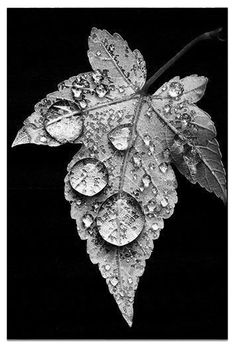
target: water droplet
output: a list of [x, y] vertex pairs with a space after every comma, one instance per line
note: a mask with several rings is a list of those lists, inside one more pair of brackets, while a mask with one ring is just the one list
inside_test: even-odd
[[97, 227], [100, 234], [104, 240], [114, 245], [118, 246], [122, 246], [127, 244], [131, 242], [136, 239], [143, 229], [144, 225], [144, 215], [138, 202], [138, 201], [129, 194], [124, 192], [119, 193], [115, 193], [110, 197], [101, 205], [98, 216], [97, 221]]
[[79, 99], [81, 98], [83, 93], [82, 89], [75, 86], [74, 85], [71, 89], [72, 94], [75, 99]]
[[109, 52], [113, 53], [115, 47], [114, 44], [110, 44], [108, 48]]
[[163, 199], [162, 198], [161, 203], [162, 207], [166, 207], [168, 204], [168, 202], [166, 198], [164, 196]]
[[154, 170], [156, 167], [154, 163], [149, 163], [148, 167], [149, 167], [150, 170]]
[[111, 130], [108, 136], [109, 139], [112, 144], [116, 149], [121, 151], [126, 150], [130, 147], [131, 141], [131, 129], [132, 125], [130, 124], [123, 124], [125, 125], [120, 125], [115, 128], [116, 129]]
[[128, 283], [131, 284], [133, 283], [132, 277], [131, 279], [129, 276], [128, 281]]
[[85, 214], [82, 219], [83, 226], [86, 228], [89, 228], [92, 224], [94, 220], [92, 215], [89, 214]]
[[110, 283], [114, 286], [116, 286], [118, 283], [119, 282], [117, 278], [115, 277], [113, 277], [110, 281]]
[[157, 231], [159, 228], [158, 224], [157, 223], [153, 223], [151, 227], [153, 231]]
[[150, 107], [145, 114], [148, 118], [151, 118], [152, 114], [152, 110]]
[[156, 188], [153, 188], [152, 191], [153, 194], [156, 195], [157, 195], [158, 192]]
[[77, 162], [72, 168], [70, 172], [70, 183], [73, 189], [74, 189], [79, 193], [86, 196], [92, 196], [97, 194], [103, 190], [106, 186], [108, 182], [108, 175], [107, 170], [104, 164], [98, 160], [93, 158], [86, 158]]
[[80, 102], [79, 100], [79, 104], [82, 109], [85, 109], [87, 106], [87, 102], [85, 100], [81, 100]]
[[167, 149], [163, 152], [163, 156], [166, 161], [168, 161], [170, 157], [170, 153], [169, 149]]
[[73, 102], [66, 100], [59, 100], [52, 105], [48, 110], [45, 116], [44, 124], [47, 132], [54, 138], [61, 143], [72, 142], [80, 136], [82, 132], [83, 128], [83, 120], [81, 116], [81, 112], [78, 106]]
[[100, 56], [101, 54], [100, 50], [99, 52], [98, 50], [96, 53], [97, 56]]
[[122, 93], [126, 90], [124, 88], [120, 87], [118, 89], [120, 93]]
[[153, 213], [156, 207], [156, 202], [153, 200], [151, 200], [147, 205], [148, 212], [152, 213], [152, 211]]
[[40, 138], [40, 141], [44, 143], [47, 142], [47, 138], [43, 136]]
[[164, 84], [161, 90], [164, 91], [166, 91], [167, 90], [167, 86], [165, 85]]
[[105, 265], [105, 270], [108, 271], [111, 269], [111, 266], [108, 264]]
[[106, 86], [102, 84], [101, 84], [97, 86], [95, 90], [96, 93], [99, 98], [103, 98], [108, 92], [108, 90]]
[[95, 83], [98, 84], [102, 81], [103, 77], [103, 76], [100, 70], [96, 70], [96, 71], [92, 73], [92, 77]]
[[137, 179], [137, 175], [135, 173], [133, 176], [134, 181], [135, 180]]
[[150, 144], [151, 139], [149, 135], [147, 134], [145, 134], [143, 138], [143, 140], [146, 146], [149, 146]]
[[166, 173], [168, 169], [168, 165], [164, 162], [160, 164], [159, 167], [159, 168], [162, 173]]
[[178, 97], [182, 95], [184, 90], [183, 85], [178, 82], [172, 82], [169, 87], [168, 93], [170, 97], [174, 98]]
[[185, 119], [184, 118], [181, 122], [181, 127], [183, 130], [187, 128], [188, 124], [188, 121]]
[[168, 104], [164, 106], [164, 112], [166, 113], [170, 113], [171, 111], [171, 106]]
[[134, 167], [139, 168], [141, 165], [141, 158], [140, 154], [137, 153], [133, 155], [132, 159], [134, 166]]
[[86, 78], [88, 77], [85, 75], [81, 76], [78, 76], [76, 80], [74, 81], [73, 86], [76, 86], [78, 88], [89, 88], [90, 86], [90, 84]]
[[143, 176], [142, 181], [145, 188], [148, 188], [151, 182], [150, 176], [146, 174], [146, 175]]
[[77, 205], [80, 206], [82, 202], [81, 201], [79, 198], [76, 202]]

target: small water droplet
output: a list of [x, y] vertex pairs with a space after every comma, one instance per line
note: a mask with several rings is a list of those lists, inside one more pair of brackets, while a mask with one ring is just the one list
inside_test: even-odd
[[163, 152], [163, 156], [166, 161], [168, 161], [170, 157], [170, 153], [169, 149], [167, 149]]
[[105, 265], [105, 270], [108, 271], [111, 269], [111, 266], [108, 264]]
[[116, 129], [111, 130], [109, 134], [108, 133], [108, 137], [113, 146], [118, 150], [122, 151], [126, 150], [130, 147], [131, 143], [131, 124], [123, 124], [125, 125], [120, 125], [115, 128]]
[[135, 180], [137, 179], [137, 175], [135, 173], [133, 176], [134, 181]]
[[160, 164], [159, 167], [159, 168], [162, 173], [166, 173], [168, 169], [168, 165], [164, 162]]
[[87, 106], [87, 102], [85, 100], [81, 100], [80, 102], [79, 100], [79, 104], [82, 109], [85, 109]]
[[100, 56], [101, 54], [100, 50], [99, 52], [98, 50], [96, 53], [97, 56]]
[[75, 99], [80, 99], [82, 97], [83, 91], [82, 89], [75, 86], [74, 85], [71, 89], [72, 94]]
[[80, 199], [77, 199], [76, 203], [79, 207], [80, 206], [82, 202], [81, 201]]
[[117, 278], [115, 277], [113, 277], [110, 281], [110, 283], [114, 286], [116, 286], [118, 283], [119, 282]]
[[145, 134], [143, 138], [143, 140], [146, 146], [149, 146], [150, 144], [151, 139], [149, 135], [147, 134]]
[[168, 94], [170, 97], [175, 98], [176, 98], [182, 95], [184, 90], [183, 85], [181, 83], [177, 82], [172, 82], [169, 87]]
[[115, 47], [114, 44], [110, 44], [108, 48], [108, 49], [112, 54], [113, 52]]
[[148, 167], [149, 167], [150, 170], [154, 170], [156, 167], [154, 163], [149, 163]]
[[158, 192], [156, 188], [154, 188], [156, 187], [152, 188], [152, 193], [155, 195], [157, 195]]
[[152, 211], [153, 213], [156, 207], [156, 202], [153, 200], [152, 200], [147, 204], [148, 212], [152, 213]]
[[125, 91], [124, 88], [120, 87], [118, 89], [120, 93], [123, 93]]
[[183, 130], [187, 128], [188, 124], [188, 121], [185, 119], [184, 118], [181, 122], [181, 127]]
[[153, 223], [151, 228], [152, 228], [153, 231], [157, 231], [159, 228], [159, 227], [157, 223]]
[[164, 106], [164, 112], [166, 113], [170, 113], [171, 111], [171, 106], [168, 104]]
[[168, 202], [166, 198], [164, 196], [163, 199], [162, 198], [161, 203], [162, 207], [166, 207], [168, 204]]
[[96, 70], [96, 71], [92, 73], [92, 77], [95, 83], [98, 84], [102, 81], [103, 77], [103, 76], [100, 70]]
[[164, 84], [161, 90], [164, 91], [166, 91], [167, 90], [167, 86], [165, 85]]
[[133, 283], [132, 277], [131, 279], [129, 276], [128, 281], [128, 283], [131, 284]]
[[85, 214], [82, 219], [83, 226], [86, 228], [89, 228], [92, 224], [94, 220], [92, 215], [89, 214]]
[[44, 143], [47, 142], [47, 138], [43, 136], [40, 138], [40, 141]]
[[141, 165], [141, 158], [140, 154], [137, 153], [133, 155], [132, 159], [134, 166], [134, 167], [139, 168]]
[[149, 186], [151, 182], [150, 176], [146, 174], [146, 175], [143, 176], [142, 181], [145, 188], [149, 187]]

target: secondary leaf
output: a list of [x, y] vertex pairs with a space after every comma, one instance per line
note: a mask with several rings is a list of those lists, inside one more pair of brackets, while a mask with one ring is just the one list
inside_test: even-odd
[[71, 203], [71, 217], [76, 220], [78, 235], [87, 242], [87, 251], [93, 264], [97, 264], [127, 323], [132, 326], [134, 297], [140, 277], [144, 272], [146, 260], [150, 257], [153, 247], [153, 240], [157, 239], [164, 225], [163, 220], [171, 216], [177, 201], [177, 183], [171, 163], [189, 180], [200, 185], [224, 200], [226, 199], [226, 188], [225, 173], [221, 160], [221, 155], [216, 138], [216, 130], [210, 116], [194, 104], [204, 95], [208, 78], [193, 75], [183, 78], [175, 77], [161, 87], [151, 96], [146, 93], [145, 85], [146, 74], [145, 63], [141, 54], [138, 50], [131, 51], [126, 42], [118, 34], [110, 35], [107, 31], [93, 28], [90, 35], [88, 55], [93, 71], [80, 74], [60, 83], [56, 92], [50, 94], [35, 106], [35, 112], [26, 120], [12, 145], [31, 143], [58, 146], [67, 142], [83, 145], [68, 166], [68, 173], [65, 178], [65, 198]]

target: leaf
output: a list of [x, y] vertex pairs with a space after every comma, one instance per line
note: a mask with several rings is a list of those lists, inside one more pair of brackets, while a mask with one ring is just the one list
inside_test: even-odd
[[150, 256], [153, 249], [153, 241], [158, 238], [164, 225], [164, 220], [172, 215], [177, 199], [176, 189], [177, 184], [174, 172], [171, 166], [171, 161], [183, 175], [193, 183], [197, 183], [224, 200], [226, 199], [226, 188], [225, 173], [221, 160], [221, 155], [216, 138], [216, 130], [210, 116], [194, 104], [202, 98], [206, 88], [207, 78], [194, 75], [183, 78], [175, 77], [166, 83], [151, 96], [142, 92], [145, 84], [146, 74], [145, 63], [141, 54], [138, 50], [131, 51], [126, 42], [118, 34], [110, 35], [107, 31], [93, 28], [90, 35], [88, 57], [94, 71], [80, 74], [60, 83], [56, 92], [50, 94], [35, 106], [35, 112], [26, 120], [12, 145], [31, 143], [58, 146], [67, 142], [83, 145], [67, 167], [68, 173], [65, 178], [65, 198], [71, 203], [71, 217], [75, 220], [80, 238], [87, 241], [87, 251], [93, 264], [97, 264], [102, 275], [105, 279], [110, 292], [114, 297], [123, 316], [131, 327], [133, 319], [133, 306], [135, 293], [140, 277], [144, 272], [146, 261]]

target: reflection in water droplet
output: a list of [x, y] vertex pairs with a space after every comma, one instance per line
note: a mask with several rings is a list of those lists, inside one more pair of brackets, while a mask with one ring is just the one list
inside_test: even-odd
[[92, 224], [94, 220], [92, 216], [93, 215], [87, 214], [85, 214], [82, 219], [83, 226], [86, 228], [89, 228]]
[[40, 141], [44, 143], [47, 142], [47, 138], [43, 136], [40, 138]]
[[82, 89], [75, 86], [74, 85], [71, 89], [72, 94], [75, 99], [80, 99], [82, 97], [82, 93], [83, 93]]
[[70, 183], [73, 189], [74, 189], [79, 193], [86, 196], [92, 196], [102, 191], [106, 186], [108, 182], [108, 175], [107, 170], [104, 164], [96, 159], [92, 158], [86, 158], [77, 162], [72, 168], [70, 172]]
[[117, 246], [122, 246], [127, 244], [133, 241], [141, 232], [144, 226], [144, 215], [139, 204], [135, 198], [124, 192], [119, 193], [115, 193], [104, 202], [101, 206], [96, 222], [99, 232], [103, 239], [108, 242]]
[[99, 52], [98, 50], [96, 53], [97, 56], [100, 56], [101, 54], [100, 50]]
[[170, 97], [175, 98], [176, 98], [182, 95], [184, 90], [183, 85], [181, 83], [177, 82], [172, 82], [169, 87], [168, 93]]
[[125, 125], [120, 125], [115, 128], [116, 129], [111, 130], [108, 136], [109, 139], [112, 144], [116, 149], [121, 151], [126, 150], [130, 147], [131, 141], [131, 124], [123, 124]]
[[146, 175], [143, 176], [142, 181], [145, 188], [149, 187], [151, 181], [150, 176], [146, 174]]
[[168, 165], [164, 162], [160, 164], [159, 167], [159, 168], [162, 173], [166, 173], [168, 169]]
[[48, 110], [45, 116], [44, 124], [47, 132], [54, 138], [61, 143], [72, 142], [78, 138], [81, 134], [83, 129], [83, 120], [81, 116], [81, 112], [78, 106], [73, 102], [66, 100], [59, 100], [52, 105]]
[[156, 207], [156, 202], [153, 200], [152, 200], [147, 204], [146, 208], [147, 206], [148, 212], [152, 213], [153, 211], [154, 213], [154, 211]]
[[159, 228], [158, 224], [157, 223], [153, 223], [152, 225], [152, 229], [153, 231], [157, 231]]
[[131, 279], [129, 276], [128, 281], [128, 283], [131, 284], [133, 283], [132, 277]]

